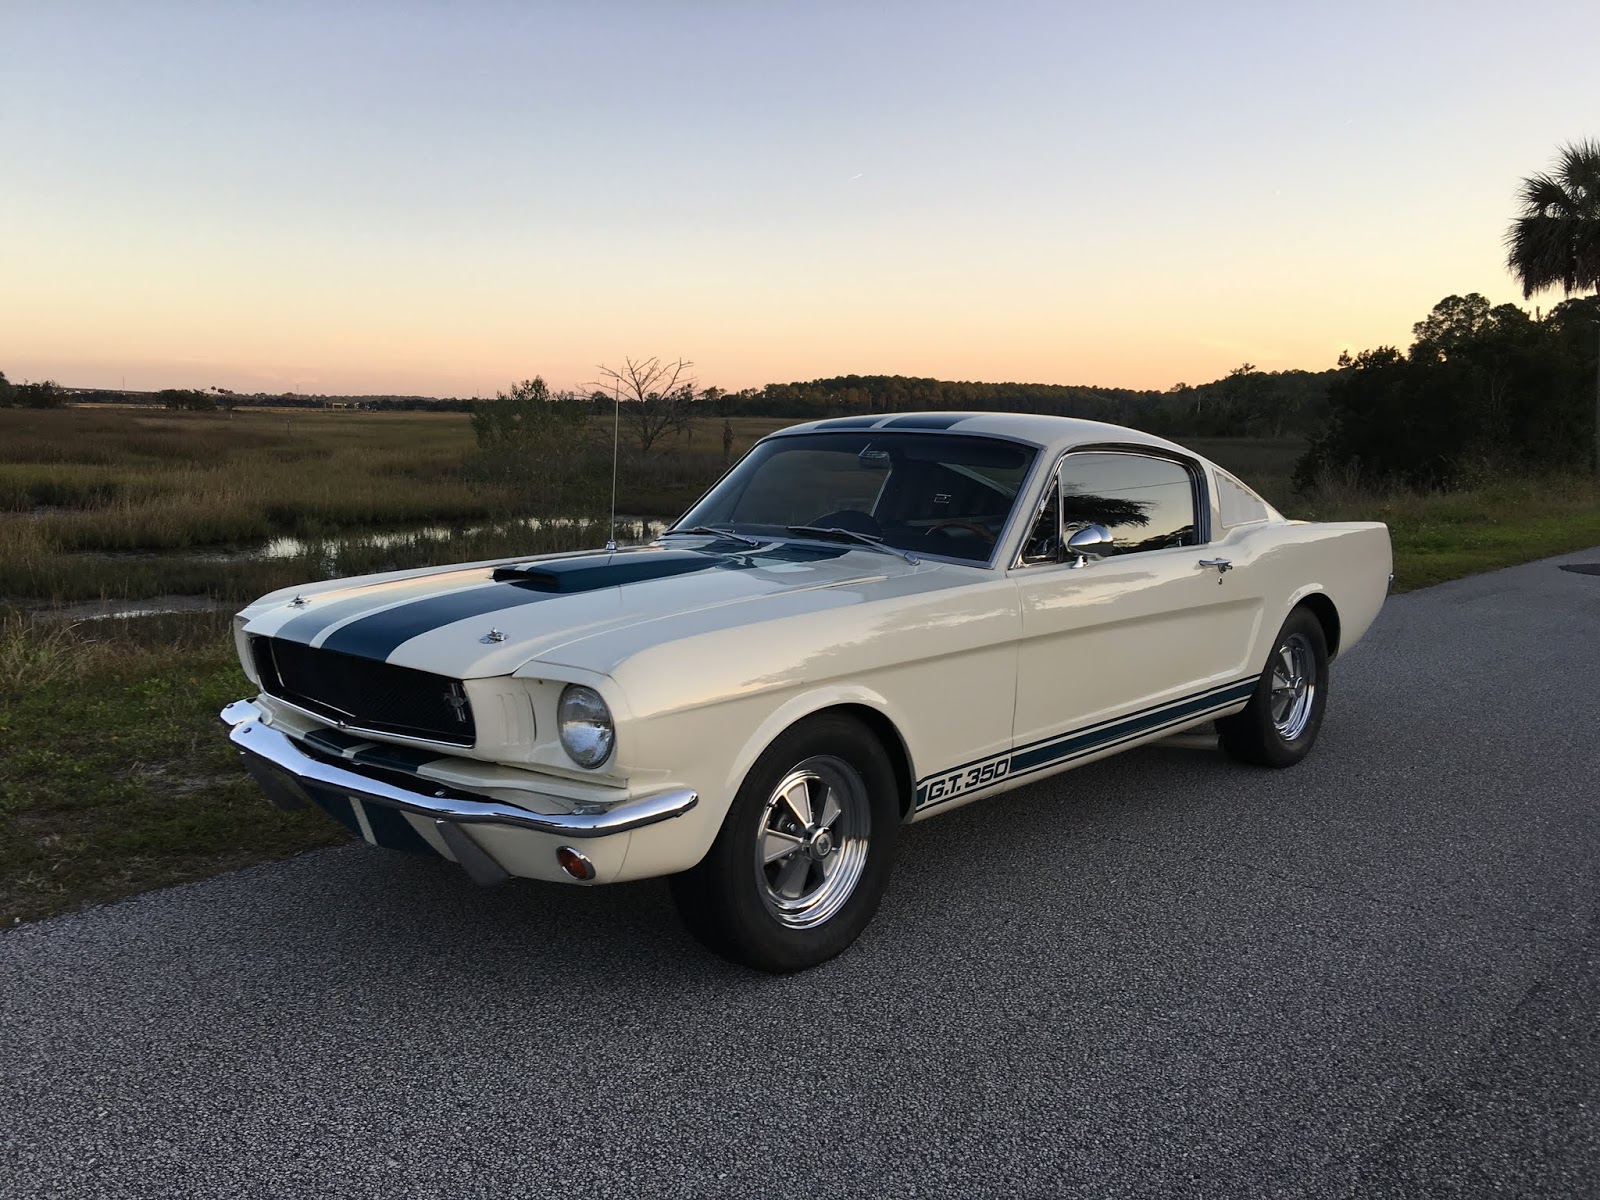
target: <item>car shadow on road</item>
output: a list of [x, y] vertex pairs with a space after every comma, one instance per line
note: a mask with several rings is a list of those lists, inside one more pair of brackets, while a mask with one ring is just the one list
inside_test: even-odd
[[[312, 956], [333, 955], [351, 967], [404, 977], [409, 970], [432, 977], [445, 962], [491, 989], [534, 987], [544, 998], [583, 997], [631, 984], [677, 988], [706, 982], [759, 984], [764, 977], [723, 962], [695, 943], [677, 919], [666, 880], [651, 880], [589, 888], [516, 879], [497, 888], [480, 889], [447, 861], [353, 844], [243, 873], [224, 886], [254, 891], [249, 903], [229, 905], [235, 939], [254, 941], [250, 923], [267, 920]], [[860, 969], [900, 944], [922, 944], [928, 923], [939, 923], [945, 937], [987, 939], [985, 904], [995, 898], [994, 921], [1014, 923], [1018, 880], [1053, 880], [1064, 890], [1108, 841], [1139, 842], [1205, 819], [1204, 807], [1215, 803], [1217, 781], [1231, 770], [1216, 756], [1156, 749], [1139, 751], [967, 806], [937, 820], [901, 828], [898, 861], [885, 901], [867, 934], [844, 958]], [[954, 904], [964, 913], [960, 928], [939, 913]]]

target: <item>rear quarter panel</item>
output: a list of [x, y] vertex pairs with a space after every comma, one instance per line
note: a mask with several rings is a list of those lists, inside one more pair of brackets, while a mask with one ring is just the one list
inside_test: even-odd
[[1380, 523], [1270, 522], [1231, 530], [1229, 538], [1258, 573], [1265, 608], [1249, 660], [1255, 670], [1265, 663], [1278, 631], [1290, 612], [1312, 593], [1324, 593], [1333, 604], [1339, 619], [1338, 653], [1342, 655], [1358, 643], [1374, 621], [1388, 593], [1393, 564], [1388, 528]]

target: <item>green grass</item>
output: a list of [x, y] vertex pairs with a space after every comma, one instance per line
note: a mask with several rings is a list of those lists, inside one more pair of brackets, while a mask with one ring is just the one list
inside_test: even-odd
[[42, 628], [13, 616], [0, 623], [0, 927], [344, 840], [343, 828], [314, 814], [283, 814], [264, 802], [231, 753], [215, 714], [224, 704], [249, 692], [219, 618], [149, 619], [87, 633], [62, 627]]
[[1396, 491], [1378, 494], [1329, 490], [1288, 505], [1289, 515], [1315, 520], [1379, 520], [1389, 525], [1395, 563], [1395, 590], [1405, 591], [1541, 558], [1600, 545], [1600, 483], [1592, 477], [1554, 476], [1490, 480], [1470, 489], [1452, 493]]
[[[492, 524], [518, 515], [515, 495], [474, 483], [462, 469], [474, 445], [461, 416], [322, 413], [211, 415], [70, 410], [40, 413], [0, 412], [0, 602], [190, 594], [236, 601], [314, 578], [599, 544], [600, 530], [550, 529], [535, 534]], [[63, 626], [0, 611], [0, 926], [344, 840], [344, 828], [316, 813], [285, 815], [270, 807], [231, 755], [215, 713], [250, 690], [235, 661], [226, 616], [200, 614]], [[1391, 525], [1399, 591], [1600, 543], [1600, 487], [1590, 478], [1491, 479], [1457, 493], [1371, 492], [1335, 487], [1296, 497], [1288, 485], [1299, 443], [1219, 438], [1194, 444], [1295, 518], [1383, 521]], [[619, 508], [640, 515], [676, 515], [723, 470], [719, 421], [705, 421], [690, 439], [669, 440], [647, 459], [624, 455]], [[323, 536], [299, 557], [274, 562], [202, 559], [150, 552], [174, 548], [216, 550], [287, 532]], [[336, 537], [416, 521], [454, 526], [442, 536], [417, 534], [390, 546]], [[736, 420], [736, 454], [782, 420]]]
[[1593, 477], [1567, 475], [1486, 477], [1459, 491], [1376, 490], [1330, 483], [1309, 495], [1297, 495], [1290, 484], [1295, 462], [1305, 447], [1298, 439], [1197, 439], [1190, 446], [1240, 477], [1291, 518], [1322, 521], [1380, 521], [1389, 525], [1395, 565], [1395, 590], [1402, 592], [1545, 557], [1600, 545], [1600, 482]]

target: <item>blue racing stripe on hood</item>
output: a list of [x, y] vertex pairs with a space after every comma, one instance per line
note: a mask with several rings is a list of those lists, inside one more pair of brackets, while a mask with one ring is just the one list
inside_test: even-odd
[[329, 635], [319, 648], [382, 661], [407, 640], [458, 621], [517, 608], [564, 594], [593, 591], [734, 564], [722, 557], [703, 552], [656, 548], [533, 562], [494, 569], [494, 582], [428, 596], [352, 620]]
[[[628, 586], [703, 569], [748, 570], [767, 562], [816, 562], [841, 557], [854, 547], [781, 543], [754, 553], [728, 554], [705, 549], [682, 551], [661, 547], [532, 562], [494, 569], [494, 582], [456, 587], [361, 615], [356, 608], [349, 623], [333, 629], [318, 648], [384, 662], [405, 641], [458, 621], [489, 615], [572, 594]], [[295, 617], [275, 635], [311, 645], [335, 623], [336, 608], [356, 600], [355, 596], [337, 606], [328, 604], [318, 616]], [[383, 602], [390, 597], [368, 594], [366, 608]]]
[[412, 638], [454, 622], [552, 599], [553, 593], [518, 583], [504, 582], [444, 593], [387, 609], [355, 620], [335, 630], [321, 645], [322, 649], [383, 661], [399, 646]]
[[368, 611], [380, 604], [437, 595], [441, 589], [440, 572], [434, 572], [408, 581], [384, 585], [381, 596], [370, 587], [361, 587], [354, 593], [330, 600], [314, 595], [308, 598], [307, 607], [282, 625], [272, 636], [310, 645], [318, 635], [342, 621]]

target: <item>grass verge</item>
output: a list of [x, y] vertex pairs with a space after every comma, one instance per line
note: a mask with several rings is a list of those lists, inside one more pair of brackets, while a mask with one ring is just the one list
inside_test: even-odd
[[251, 690], [234, 659], [225, 621], [213, 617], [157, 618], [102, 624], [91, 633], [67, 627], [42, 627], [14, 615], [0, 620], [0, 927], [344, 840], [344, 828], [314, 813], [283, 814], [267, 804], [237, 764], [215, 716], [221, 706]]
[[1600, 483], [1591, 477], [1554, 476], [1543, 478], [1512, 478], [1488, 481], [1475, 488], [1451, 493], [1394, 492], [1375, 494], [1329, 488], [1286, 507], [1290, 515], [1320, 521], [1377, 520], [1389, 525], [1395, 564], [1395, 591], [1407, 591], [1503, 567], [1600, 545]]

